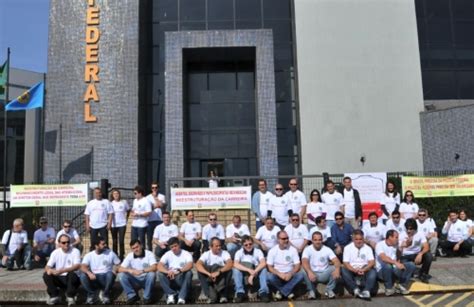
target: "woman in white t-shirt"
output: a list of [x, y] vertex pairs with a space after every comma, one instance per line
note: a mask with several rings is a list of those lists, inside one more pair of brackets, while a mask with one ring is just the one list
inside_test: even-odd
[[400, 211], [401, 218], [407, 220], [405, 219], [412, 218], [417, 219], [419, 208], [419, 207], [415, 201], [414, 193], [410, 190], [406, 190], [403, 201], [400, 205], [399, 211]]
[[209, 188], [217, 188], [218, 186], [218, 178], [216, 174], [211, 170], [209, 173], [209, 181], [208, 179]]
[[315, 221], [318, 216], [325, 215], [324, 209], [324, 205], [321, 201], [321, 196], [320, 192], [316, 189], [315, 189], [311, 191], [310, 196], [310, 202], [307, 204], [306, 209], [306, 213], [308, 222], [307, 226], [309, 231], [310, 230], [316, 225]]
[[474, 225], [472, 220], [468, 218], [468, 217], [465, 210], [460, 210], [459, 213], [459, 220], [460, 220], [465, 223], [465, 224], [467, 231], [467, 236], [466, 240], [471, 244], [471, 247], [474, 243]]
[[[117, 189], [112, 189], [109, 199], [114, 210], [114, 214], [112, 222], [112, 226], [111, 230], [113, 243], [113, 250], [115, 254], [119, 256], [120, 260], [123, 261], [125, 252], [124, 238], [126, 230], [128, 215], [130, 208], [126, 200], [121, 199], [121, 192]], [[120, 252], [117, 251], [119, 246]]]
[[383, 213], [381, 217], [384, 225], [386, 222], [390, 217], [391, 213], [396, 210], [398, 210], [400, 203], [400, 194], [397, 190], [394, 182], [390, 181], [387, 181], [386, 185], [386, 189], [384, 193], [382, 195], [380, 203], [381, 203], [381, 209]]

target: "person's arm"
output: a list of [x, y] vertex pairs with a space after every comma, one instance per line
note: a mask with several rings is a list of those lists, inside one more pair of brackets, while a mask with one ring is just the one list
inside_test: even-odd
[[162, 273], [167, 274], [169, 270], [168, 271], [168, 267], [167, 269], [164, 264], [160, 261], [159, 263], [158, 261], [157, 267], [157, 271]]
[[59, 275], [63, 273], [66, 273], [79, 270], [81, 265], [79, 264], [81, 263], [77, 263], [77, 264], [57, 270], [58, 274]]
[[241, 261], [235, 260], [234, 261], [234, 265], [233, 263], [234, 268], [238, 269], [240, 271], [246, 272], [250, 274], [252, 274], [252, 272], [253, 270], [244, 266], [239, 262]]
[[305, 204], [301, 206], [300, 219], [302, 224], [303, 222], [304, 224], [304, 219], [306, 212], [307, 207], [306, 206], [306, 202]]
[[358, 190], [353, 189], [354, 198], [355, 206], [355, 216], [357, 221], [360, 222], [362, 215], [362, 205], [359, 192], [358, 191]]
[[202, 261], [200, 260], [199, 259], [196, 263], [196, 268], [197, 272], [198, 272], [210, 277], [211, 273], [208, 271], [206, 269]]
[[85, 226], [86, 232], [90, 232], [90, 224], [89, 215], [87, 214], [85, 214]]
[[315, 274], [312, 271], [310, 264], [309, 259], [305, 257], [306, 258], [302, 258], [302, 266], [305, 272], [306, 272], [308, 276], [313, 275]]
[[231, 270], [233, 266], [233, 262], [232, 259], [229, 258], [225, 263], [224, 267], [219, 270], [220, 273], [224, 273]]
[[180, 269], [178, 270], [183, 273], [188, 271], [192, 270], [193, 266], [193, 262], [191, 261], [187, 263]]
[[258, 273], [265, 268], [266, 268], [266, 261], [264, 257], [261, 258], [263, 259], [260, 259], [258, 266], [254, 270], [256, 274]]
[[451, 226], [451, 221], [450, 223], [449, 217], [448, 219], [445, 223], [442, 229], [442, 234], [446, 235], [448, 233]]
[[374, 266], [375, 264], [375, 260], [369, 260], [367, 266], [363, 268], [363, 271], [366, 272], [370, 271]]

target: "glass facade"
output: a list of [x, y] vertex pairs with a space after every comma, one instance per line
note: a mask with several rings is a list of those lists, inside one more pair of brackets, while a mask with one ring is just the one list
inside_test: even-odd
[[474, 1], [470, 0], [416, 0], [416, 9], [421, 62], [424, 98], [426, 100], [463, 99], [474, 99]]
[[[299, 173], [298, 151], [295, 85], [295, 75], [293, 47], [294, 43], [292, 13], [292, 0], [160, 0], [158, 1], [144, 1], [141, 8], [140, 51], [140, 118], [144, 121], [140, 125], [140, 139], [144, 145], [139, 153], [141, 183], [148, 183], [153, 180], [164, 181], [165, 158], [164, 151], [164, 36], [165, 31], [220, 30], [249, 29], [273, 29], [279, 168], [280, 175]], [[210, 169], [204, 164], [209, 163], [211, 168], [224, 169], [232, 167], [232, 173], [218, 175], [256, 175], [255, 122], [255, 113], [237, 111], [248, 108], [255, 110], [254, 105], [255, 64], [244, 55], [240, 54], [231, 61], [217, 64], [211, 61], [197, 62], [190, 62], [184, 75], [185, 103], [185, 157], [188, 169], [184, 173], [194, 176], [202, 175]], [[228, 158], [234, 160], [235, 166], [229, 165]], [[194, 108], [200, 108], [200, 112], [194, 112]], [[204, 104], [202, 99], [208, 99]], [[217, 150], [220, 154], [214, 155]]]

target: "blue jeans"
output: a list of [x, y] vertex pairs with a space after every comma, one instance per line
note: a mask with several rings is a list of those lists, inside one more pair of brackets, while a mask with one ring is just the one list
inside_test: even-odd
[[[14, 267], [15, 261], [16, 263], [18, 268], [24, 267], [25, 269], [30, 270], [32, 269], [31, 253], [32, 255], [31, 247], [29, 244], [25, 244], [22, 250], [16, 250], [14, 254], [8, 256], [7, 262], [2, 264], [8, 269], [13, 269]], [[8, 251], [8, 247], [4, 247], [7, 249]]]
[[[373, 294], [374, 292], [377, 276], [376, 270], [372, 268], [371, 270], [365, 273], [365, 275], [359, 277], [356, 273], [350, 271], [345, 268], [341, 268], [343, 279], [349, 293], [353, 293], [356, 287], [361, 288], [363, 285], [363, 290], [367, 290]], [[356, 281], [357, 278], [361, 278], [361, 285], [358, 285]]]
[[381, 269], [377, 274], [379, 278], [384, 281], [384, 285], [386, 289], [392, 289], [394, 284], [393, 279], [393, 275], [397, 278], [402, 286], [407, 287], [411, 277], [416, 269], [416, 265], [412, 262], [406, 262], [402, 264], [404, 264], [406, 269], [405, 270], [401, 270], [395, 267], [390, 264], [383, 263]]
[[178, 294], [178, 298], [185, 300], [188, 296], [189, 291], [191, 290], [192, 276], [192, 272], [190, 269], [189, 271], [176, 275], [174, 280], [168, 279], [167, 275], [163, 273], [159, 272], [158, 274], [160, 282], [160, 286], [162, 287], [164, 292], [167, 296], [174, 295]]
[[[235, 286], [235, 292], [238, 293], [245, 293], [244, 282], [244, 275], [248, 277], [248, 273], [244, 272], [241, 271], [235, 268], [232, 269], [232, 274]], [[265, 293], [269, 295], [269, 291], [267, 283], [267, 276], [268, 272], [264, 267], [258, 274], [259, 283], [259, 287], [258, 294], [261, 295]]]
[[131, 240], [139, 239], [141, 243], [141, 244], [145, 249], [146, 245], [146, 240], [145, 242], [147, 228], [145, 227], [134, 227], [132, 226], [131, 236]]
[[286, 297], [291, 293], [292, 293], [294, 287], [304, 279], [304, 275], [301, 271], [297, 273], [288, 281], [284, 281], [277, 276], [269, 272], [268, 271], [267, 277], [268, 283], [272, 286], [276, 288], [278, 290]]
[[227, 250], [231, 256], [232, 259], [234, 259], [234, 256], [237, 251], [241, 248], [241, 244], [231, 243], [227, 243], [226, 246]]
[[128, 299], [132, 298], [137, 295], [135, 288], [143, 288], [144, 290], [143, 299], [149, 300], [151, 298], [153, 290], [155, 283], [155, 279], [156, 277], [155, 272], [150, 272], [143, 274], [139, 276], [135, 276], [131, 274], [123, 272], [124, 273], [120, 273], [120, 282], [126, 294]]
[[97, 290], [104, 290], [104, 297], [110, 297], [110, 291], [113, 286], [115, 281], [115, 277], [116, 277], [114, 273], [110, 271], [110, 272], [99, 274], [95, 274], [96, 278], [95, 280], [90, 280], [87, 274], [83, 273], [80, 274], [80, 280], [89, 297], [90, 296], [93, 296]]
[[[335, 268], [334, 266], [327, 266], [329, 267], [325, 270], [321, 272], [317, 272], [313, 271], [317, 278], [315, 282], [314, 283], [310, 281], [311, 289], [312, 291], [316, 291], [316, 288], [318, 283], [327, 284], [327, 290], [329, 290], [334, 291], [336, 287], [336, 280], [333, 278], [332, 273], [334, 272]], [[306, 273], [305, 276], [307, 276]]]

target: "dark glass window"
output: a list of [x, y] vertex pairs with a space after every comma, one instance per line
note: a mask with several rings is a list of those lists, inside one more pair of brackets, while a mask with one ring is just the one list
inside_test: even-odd
[[234, 16], [234, 9], [233, 0], [208, 0], [208, 20], [210, 21], [233, 20]]
[[235, 0], [236, 14], [236, 19], [239, 20], [248, 20], [250, 19], [257, 20], [261, 19], [261, 0]]
[[161, 0], [157, 1], [153, 1], [153, 21], [156, 22], [177, 21], [178, 17], [178, 1], [174, 0]]
[[180, 8], [180, 12], [179, 16], [181, 21], [204, 21], [206, 17], [206, 0], [179, 0]]

